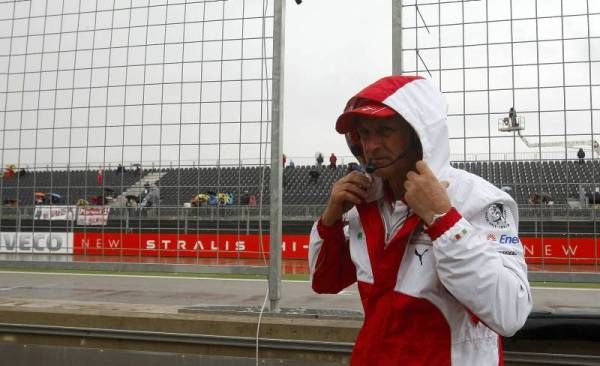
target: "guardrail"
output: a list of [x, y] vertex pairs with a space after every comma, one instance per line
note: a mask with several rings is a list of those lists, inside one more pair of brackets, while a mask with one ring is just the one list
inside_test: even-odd
[[[109, 219], [122, 221], [135, 220], [159, 220], [169, 221], [204, 220], [242, 221], [247, 220], [269, 220], [269, 205], [263, 207], [242, 205], [188, 207], [164, 206], [147, 208], [118, 207], [110, 206], [86, 206], [90, 208], [101, 208], [106, 207], [110, 208]], [[525, 221], [594, 221], [600, 218], [600, 205], [592, 205], [581, 208], [573, 208], [568, 205], [556, 205], [519, 205], [519, 212], [520, 220]], [[283, 205], [283, 218], [287, 221], [312, 221], [319, 217], [326, 205]], [[0, 207], [2, 219], [23, 220], [34, 219], [35, 206], [9, 207]]]
[[[61, 362], [60, 357], [66, 357], [60, 345], [60, 338], [81, 338], [81, 344], [86, 344], [85, 339], [98, 339], [119, 340], [126, 350], [128, 344], [149, 344], [149, 349], [161, 349], [160, 344], [176, 344], [212, 346], [217, 347], [227, 347], [232, 353], [234, 349], [252, 349], [256, 348], [269, 350], [270, 358], [278, 358], [284, 360], [278, 352], [291, 351], [298, 351], [305, 355], [315, 353], [328, 354], [333, 358], [351, 355], [353, 343], [345, 342], [327, 342], [321, 341], [262, 338], [234, 336], [226, 336], [180, 333], [171, 333], [135, 330], [122, 330], [91, 328], [22, 324], [14, 324], [2, 323], [0, 327], [0, 334], [51, 336], [54, 340], [57, 355], [52, 360], [59, 363], [48, 365], [57, 365]], [[571, 354], [560, 353], [515, 351], [504, 351], [504, 360], [507, 365], [571, 365], [588, 366], [600, 364], [600, 356], [587, 354], [578, 354], [575, 348]], [[145, 354], [139, 351], [132, 351], [128, 357], [128, 361], [134, 361], [137, 354]], [[32, 347], [28, 351], [35, 353], [36, 349]], [[47, 347], [44, 352], [48, 354]]]

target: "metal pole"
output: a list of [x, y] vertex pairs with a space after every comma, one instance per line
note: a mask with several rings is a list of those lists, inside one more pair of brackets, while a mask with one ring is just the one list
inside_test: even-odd
[[270, 251], [269, 290], [270, 312], [280, 312], [279, 303], [281, 296], [282, 226], [282, 148], [283, 113], [284, 49], [284, 27], [285, 1], [274, 1], [273, 47], [273, 60], [272, 83], [273, 87], [272, 102], [271, 154], [270, 202]]
[[402, 6], [403, 0], [392, 0], [392, 71], [394, 75], [398, 75], [402, 73], [403, 69], [402, 64]]

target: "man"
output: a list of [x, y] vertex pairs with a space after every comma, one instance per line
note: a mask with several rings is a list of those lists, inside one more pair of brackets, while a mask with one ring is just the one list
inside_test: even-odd
[[337, 158], [333, 152], [332, 152], [329, 158], [329, 162], [330, 162], [329, 168], [336, 168]]
[[366, 319], [354, 345], [351, 365], [502, 365], [501, 336], [510, 336], [522, 327], [532, 307], [532, 301], [518, 228], [517, 205], [509, 195], [479, 177], [450, 166], [445, 103], [442, 94], [427, 80], [411, 76], [393, 76], [382, 79], [367, 87], [350, 100], [336, 124], [336, 130], [346, 136], [350, 149], [371, 174], [353, 171], [334, 184], [325, 210], [313, 227], [309, 249], [309, 262], [313, 289], [319, 293], [337, 293], [357, 281]]
[[581, 148], [580, 148], [577, 153], [577, 156], [579, 160], [579, 164], [584, 164], [585, 155], [585, 151]]

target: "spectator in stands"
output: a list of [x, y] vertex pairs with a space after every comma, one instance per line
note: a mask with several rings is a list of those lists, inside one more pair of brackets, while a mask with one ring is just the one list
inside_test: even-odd
[[41, 192], [36, 192], [34, 195], [34, 201], [35, 205], [42, 205], [46, 203], [46, 197], [45, 193]]
[[16, 166], [13, 164], [8, 164], [6, 168], [6, 170], [3, 176], [5, 177], [3, 178], [11, 178], [15, 176], [15, 174]]
[[57, 204], [61, 203], [62, 197], [60, 194], [56, 193], [52, 193], [48, 196], [50, 197], [50, 202], [53, 204]]
[[319, 152], [318, 151], [316, 158], [316, 162], [318, 167], [321, 167], [324, 161], [323, 155]]
[[293, 168], [291, 169], [295, 168], [295, 164], [293, 160], [290, 159], [289, 166], [288, 164], [289, 168]]
[[539, 194], [535, 193], [533, 193], [528, 199], [528, 203], [531, 204], [540, 204], [541, 202], [541, 197]]
[[209, 195], [205, 193], [200, 193], [192, 197], [191, 203], [191, 207], [199, 207], [208, 202], [209, 198]]
[[135, 175], [138, 177], [141, 177], [143, 174], [143, 170], [140, 163], [136, 163], [132, 165], [134, 168]]
[[248, 205], [251, 206], [256, 206], [257, 204], [257, 200], [256, 195], [252, 194], [249, 196], [249, 200]]
[[[142, 201], [140, 205], [140, 207], [144, 208], [148, 208], [156, 205], [159, 203], [160, 195], [159, 189], [156, 185], [152, 187], [147, 189], [147, 193]], [[147, 184], [148, 186], [149, 188], [149, 184]]]
[[351, 151], [366, 166], [367, 174], [355, 170], [334, 183], [328, 203], [312, 230], [309, 245], [309, 264], [313, 289], [319, 293], [337, 293], [358, 281], [365, 312], [365, 320], [354, 347], [351, 363], [356, 365], [407, 364], [448, 365], [452, 364], [487, 365], [501, 363], [500, 336], [512, 336], [525, 322], [533, 305], [527, 277], [527, 270], [515, 220], [517, 205], [511, 197], [480, 177], [450, 166], [447, 121], [447, 106], [442, 95], [432, 82], [417, 76], [393, 76], [384, 78], [365, 88], [349, 101], [344, 112], [337, 120], [336, 130], [345, 136]]
[[316, 184], [320, 175], [319, 171], [315, 169], [312, 169], [309, 171], [309, 175], [311, 183]]
[[242, 205], [248, 205], [249, 203], [249, 194], [248, 190], [244, 190], [244, 191], [239, 197], [239, 204]]
[[90, 197], [90, 202], [91, 200], [92, 205], [102, 205], [103, 203], [103, 199], [101, 195], [95, 195]]
[[99, 167], [97, 171], [97, 184], [98, 186], [102, 186], [103, 184], [103, 175], [104, 171], [103, 171], [102, 167]]
[[282, 164], [284, 168], [286, 163], [287, 157], [285, 153], [284, 153], [282, 156]]
[[119, 164], [116, 171], [116, 175], [120, 175], [124, 173], [125, 173], [126, 170], [125, 169], [122, 164]]
[[330, 163], [329, 168], [336, 168], [337, 158], [333, 152], [332, 152], [330, 156], [329, 161]]
[[19, 201], [15, 199], [5, 199], [3, 202], [3, 203], [6, 207], [13, 208], [18, 208], [19, 204]]
[[585, 151], [581, 148], [580, 148], [577, 153], [577, 156], [579, 160], [579, 164], [584, 164], [585, 155]]

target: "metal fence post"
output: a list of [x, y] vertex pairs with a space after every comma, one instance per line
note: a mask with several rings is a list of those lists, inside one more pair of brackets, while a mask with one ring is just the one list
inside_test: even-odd
[[283, 95], [284, 67], [283, 59], [284, 51], [284, 23], [285, 1], [274, 1], [273, 47], [273, 65], [272, 78], [273, 92], [272, 96], [271, 161], [270, 200], [270, 247], [269, 290], [270, 312], [280, 312], [279, 303], [281, 296], [281, 279], [282, 245], [282, 156]]

